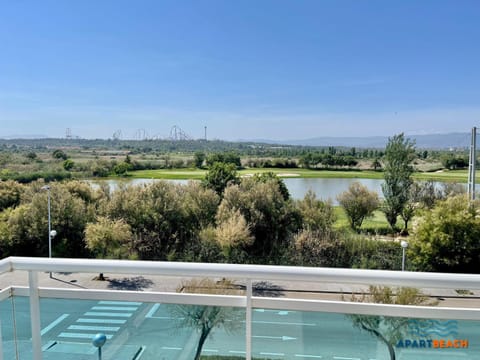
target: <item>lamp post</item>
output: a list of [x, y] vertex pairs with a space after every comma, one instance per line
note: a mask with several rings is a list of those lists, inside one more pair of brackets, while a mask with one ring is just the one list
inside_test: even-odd
[[92, 344], [96, 347], [98, 348], [98, 360], [101, 360], [102, 358], [102, 354], [101, 349], [102, 347], [105, 343], [107, 339], [105, 334], [101, 333], [97, 333], [92, 339]]
[[[45, 191], [47, 191], [48, 205], [48, 255], [50, 259], [52, 256], [52, 238], [56, 237], [57, 232], [56, 231], [51, 229], [51, 198], [50, 193], [51, 187], [48, 185], [44, 185], [41, 189]], [[52, 272], [50, 272], [50, 279], [52, 276]]]
[[402, 271], [405, 271], [405, 263], [406, 253], [406, 249], [408, 246], [408, 242], [403, 240], [402, 240], [400, 244], [402, 248]]

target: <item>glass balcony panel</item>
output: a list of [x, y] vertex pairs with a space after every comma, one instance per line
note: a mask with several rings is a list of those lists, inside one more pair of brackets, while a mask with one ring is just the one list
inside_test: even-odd
[[253, 309], [252, 359], [299, 359], [356, 360], [385, 360], [480, 359], [480, 344], [477, 340], [480, 336], [480, 322], [471, 321], [415, 319], [329, 313], [262, 309]]
[[2, 335], [3, 354], [5, 359], [32, 359], [32, 354], [31, 327], [29, 306], [29, 298], [21, 296], [14, 296], [0, 302], [0, 316]]
[[[60, 359], [79, 360], [96, 358], [97, 349], [92, 345], [92, 338], [99, 333], [105, 334], [107, 339], [102, 351], [102, 359], [129, 360], [159, 360], [194, 359], [200, 342], [202, 342], [201, 351], [202, 356], [231, 355], [245, 356], [245, 310], [240, 308], [211, 306], [145, 303], [135, 301], [87, 300], [80, 300], [41, 298], [41, 304], [43, 359]], [[212, 328], [207, 331], [201, 332], [205, 327]]]

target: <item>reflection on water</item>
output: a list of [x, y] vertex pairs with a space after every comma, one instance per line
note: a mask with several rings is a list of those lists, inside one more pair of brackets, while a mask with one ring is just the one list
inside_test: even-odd
[[[288, 178], [283, 179], [293, 199], [302, 199], [309, 190], [315, 192], [318, 198], [325, 200], [329, 199], [335, 204], [337, 204], [336, 198], [338, 194], [347, 190], [351, 183], [357, 181], [364, 185], [372, 191], [376, 191], [382, 197], [381, 185], [384, 180], [372, 179], [351, 179], [325, 178]], [[110, 179], [108, 180], [102, 180], [88, 181], [94, 186], [98, 186], [101, 184], [107, 184], [113, 191], [122, 184], [129, 185], [151, 184], [162, 180], [154, 179], [138, 179], [114, 180]], [[190, 180], [163, 180], [173, 182], [179, 184], [187, 184]]]
[[289, 178], [287, 179], [283, 179], [293, 199], [299, 199], [303, 198], [307, 191], [312, 190], [318, 196], [316, 197], [325, 200], [330, 199], [334, 204], [338, 204], [336, 199], [337, 195], [347, 190], [348, 190], [349, 185], [356, 181], [365, 186], [372, 191], [376, 191], [382, 197], [382, 191], [381, 186], [384, 180], [372, 179], [354, 179], [332, 178], [310, 178], [306, 179], [302, 178], [297, 178], [293, 179]]

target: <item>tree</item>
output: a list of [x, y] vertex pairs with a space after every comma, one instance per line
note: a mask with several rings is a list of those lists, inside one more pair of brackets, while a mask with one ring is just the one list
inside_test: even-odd
[[37, 159], [37, 155], [34, 151], [31, 151], [27, 152], [25, 156], [26, 156], [26, 158], [30, 160], [34, 160]]
[[20, 184], [14, 181], [8, 180], [10, 181], [0, 181], [0, 212], [7, 208], [16, 206], [20, 203], [20, 199], [23, 189], [23, 185]]
[[267, 172], [263, 173], [259, 173], [255, 174], [254, 173], [253, 180], [257, 182], [266, 183], [273, 180], [275, 182], [276, 182], [282, 195], [285, 200], [288, 200], [290, 197], [290, 195], [287, 187], [282, 179], [278, 177], [275, 173], [271, 172]]
[[206, 157], [204, 152], [198, 151], [194, 153], [194, 159], [195, 167], [200, 168], [203, 166], [203, 162], [204, 162]]
[[229, 163], [215, 162], [210, 166], [208, 171], [203, 182], [206, 187], [211, 189], [215, 191], [218, 195], [222, 196], [223, 193], [228, 184], [234, 184], [239, 182], [239, 179], [237, 175], [236, 168], [235, 164]]
[[237, 168], [241, 167], [241, 161], [240, 157], [237, 153], [230, 151], [226, 152], [218, 153], [213, 153], [207, 156], [206, 161], [207, 166], [211, 166], [215, 163], [218, 162], [230, 164], [234, 164]]
[[439, 199], [441, 195], [435, 188], [435, 184], [433, 181], [419, 182], [414, 181], [408, 193], [408, 200], [405, 205], [400, 215], [404, 222], [404, 227], [402, 231], [403, 235], [408, 235], [408, 225], [410, 221], [419, 209], [423, 208], [426, 209], [430, 209], [434, 206], [435, 202]]
[[132, 167], [133, 166], [129, 163], [125, 162], [121, 162], [114, 166], [113, 170], [116, 175], [121, 176], [126, 176], [128, 172]]
[[409, 198], [409, 192], [413, 181], [412, 178], [413, 168], [411, 164], [415, 156], [415, 151], [414, 142], [405, 138], [403, 132], [389, 139], [386, 147], [384, 161], [384, 183], [382, 187], [384, 198], [383, 210], [392, 229], [395, 230], [397, 220]]
[[379, 159], [377, 158], [376, 157], [372, 163], [371, 167], [376, 171], [382, 168], [382, 165]]
[[478, 264], [480, 260], [480, 245], [478, 241], [480, 237], [480, 219], [478, 215], [480, 208], [479, 202], [469, 202], [465, 195], [457, 195], [438, 202], [432, 210], [424, 212], [413, 232], [409, 250], [409, 256], [414, 264], [419, 270], [426, 271], [470, 273], [479, 273]]
[[[182, 330], [189, 327], [194, 329], [200, 334], [195, 353], [194, 360], [199, 360], [204, 343], [214, 328], [224, 328], [227, 333], [233, 333], [242, 328], [244, 317], [240, 308], [216, 306], [190, 305], [171, 304], [166, 307], [177, 322], [177, 327]], [[202, 279], [193, 279], [182, 283], [176, 292], [197, 293], [223, 295], [235, 295], [240, 293], [233, 282], [227, 279], [217, 282], [211, 279], [206, 278]]]
[[350, 260], [345, 247], [345, 242], [338, 237], [338, 233], [332, 230], [321, 230], [303, 229], [293, 237], [294, 243], [294, 251], [292, 251], [292, 256], [294, 263], [303, 266], [336, 267], [347, 267], [351, 264], [347, 261]]
[[52, 152], [52, 157], [56, 159], [67, 160], [68, 156], [67, 155], [64, 151], [60, 149], [57, 149]]
[[244, 216], [240, 212], [238, 209], [230, 214], [227, 218], [220, 222], [215, 229], [215, 239], [219, 244], [225, 256], [230, 263], [233, 260], [231, 256], [233, 250], [236, 248], [252, 245], [254, 240]]
[[[12, 253], [18, 256], [46, 256], [48, 252], [48, 220], [47, 192], [41, 191], [41, 187], [44, 183], [40, 181], [24, 188], [21, 203], [8, 213], [8, 217], [4, 219], [8, 225], [8, 240]], [[51, 227], [57, 231], [57, 235], [52, 243], [53, 256], [62, 257], [82, 257], [87, 253], [84, 244], [84, 232], [86, 223], [93, 220], [93, 206], [88, 204], [65, 184], [57, 183], [51, 183]]]
[[279, 261], [280, 256], [287, 248], [290, 235], [298, 231], [301, 221], [299, 213], [290, 200], [285, 200], [275, 179], [260, 183], [253, 178], [244, 178], [239, 185], [231, 185], [226, 188], [217, 213], [217, 223], [221, 223], [230, 217], [238, 210], [244, 217], [255, 240], [248, 250], [251, 256], [263, 263], [275, 263]]
[[296, 201], [295, 205], [299, 211], [301, 216], [303, 229], [307, 230], [327, 232], [331, 231], [333, 225], [336, 220], [334, 209], [330, 201], [323, 201], [316, 198], [316, 194], [311, 190], [308, 190], [303, 199]]
[[[131, 258], [134, 254], [131, 244], [132, 239], [132, 235], [130, 226], [122, 220], [114, 220], [104, 217], [98, 217], [96, 223], [87, 223], [85, 230], [85, 237], [86, 247], [98, 258], [107, 259], [105, 258], [114, 259]], [[103, 273], [100, 273], [98, 279], [101, 280], [105, 280]]]
[[[401, 317], [393, 317], [370, 315], [361, 315], [353, 314], [347, 316], [352, 322], [354, 326], [366, 332], [375, 337], [386, 345], [388, 349], [390, 360], [396, 360], [396, 357], [394, 345], [405, 335], [410, 319]], [[369, 286], [369, 295], [358, 296], [352, 295], [350, 301], [357, 302], [362, 302], [403, 305], [435, 305], [437, 302], [432, 302], [417, 289], [414, 288], [402, 287], [395, 290], [389, 287], [375, 286]]]
[[71, 159], [68, 159], [63, 161], [63, 168], [68, 171], [69, 171], [73, 168], [75, 164]]
[[356, 181], [350, 184], [348, 190], [338, 195], [337, 199], [339, 203], [344, 209], [350, 222], [350, 226], [355, 230], [360, 228], [365, 218], [372, 216], [374, 211], [379, 207], [379, 201], [378, 194], [373, 191], [369, 191], [367, 187]]

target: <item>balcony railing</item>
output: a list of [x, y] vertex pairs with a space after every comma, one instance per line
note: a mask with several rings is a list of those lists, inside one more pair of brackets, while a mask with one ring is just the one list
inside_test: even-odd
[[[195, 306], [228, 309], [236, 316], [226, 320], [210, 334], [202, 349], [202, 355], [238, 356], [247, 359], [333, 359], [337, 360], [366, 359], [389, 359], [391, 350], [380, 337], [362, 327], [362, 320], [377, 319], [379, 335], [388, 337], [397, 359], [463, 358], [480, 359], [480, 300], [475, 297], [475, 291], [480, 289], [480, 275], [462, 274], [418, 273], [409, 272], [274, 266], [106, 260], [28, 258], [10, 257], [0, 261], [0, 269], [4, 284], [8, 279], [8, 273], [26, 271], [28, 275], [28, 286], [12, 283], [0, 291], [1, 336], [0, 359], [94, 359], [97, 355], [90, 341], [92, 332], [105, 332], [107, 336], [105, 358], [138, 360], [159, 359], [192, 359], [198, 343], [199, 332], [179, 315], [178, 306], [184, 306], [186, 317]], [[132, 276], [172, 277], [180, 279], [193, 277], [237, 280], [241, 295], [186, 294], [169, 291], [133, 291], [39, 286], [39, 276], [49, 272], [60, 273], [128, 274]], [[352, 289], [364, 289], [366, 285], [382, 285], [428, 289], [445, 289], [472, 292], [473, 296], [462, 297], [469, 307], [451, 306], [406, 306], [342, 301], [325, 299], [326, 290], [330, 285], [343, 290], [348, 298]], [[258, 295], [254, 294], [259, 281], [270, 284], [273, 288]], [[389, 322], [388, 319], [407, 319], [412, 320], [407, 322]], [[400, 324], [404, 328], [391, 329], [395, 324]], [[292, 287], [302, 291], [289, 292]], [[291, 295], [279, 296], [282, 291]]]

